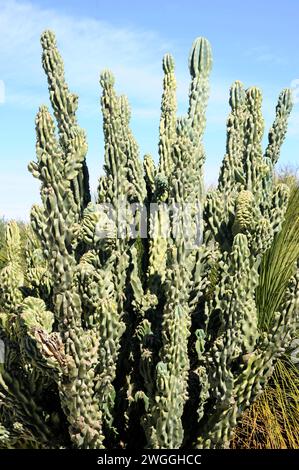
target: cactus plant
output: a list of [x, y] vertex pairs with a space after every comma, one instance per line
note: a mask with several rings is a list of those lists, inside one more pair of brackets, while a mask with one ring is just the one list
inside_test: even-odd
[[[230, 96], [231, 111], [227, 124], [227, 143], [217, 188], [205, 194], [203, 180], [204, 150], [203, 141], [212, 57], [210, 43], [202, 37], [193, 42], [189, 60], [191, 82], [187, 117], [176, 118], [174, 59], [168, 54], [163, 59], [164, 83], [161, 112], [158, 164], [147, 154], [142, 167], [137, 143], [130, 128], [130, 111], [127, 98], [116, 94], [112, 72], [106, 70], [101, 73], [103, 126], [105, 145], [105, 174], [99, 181], [97, 202], [91, 202], [88, 182], [86, 135], [76, 122], [77, 96], [70, 92], [65, 80], [63, 64], [53, 32], [47, 31], [42, 34], [42, 63], [48, 79], [50, 98], [57, 126], [46, 106], [40, 107], [36, 120], [36, 161], [29, 164], [29, 170], [41, 182], [41, 205], [33, 207], [31, 213], [32, 240], [28, 247], [28, 266], [21, 267], [18, 256], [19, 239], [16, 224], [9, 224], [6, 236], [10, 262], [0, 273], [1, 337], [5, 345], [5, 357], [0, 376], [0, 446], [38, 448], [111, 448], [118, 447], [177, 448], [192, 447], [219, 448], [228, 446], [235, 426], [243, 412], [261, 392], [272, 372], [275, 361], [291, 343], [298, 323], [299, 295], [299, 271], [292, 277], [279, 311], [275, 312], [272, 331], [259, 331], [255, 293], [258, 283], [260, 261], [281, 227], [288, 200], [288, 187], [274, 183], [273, 171], [285, 134], [292, 103], [289, 89], [282, 91], [277, 104], [275, 120], [269, 134], [269, 144], [264, 154], [261, 145], [264, 127], [261, 110], [262, 94], [256, 86], [245, 90], [238, 80], [232, 85]], [[150, 214], [146, 222], [146, 237], [141, 234], [144, 207]]]

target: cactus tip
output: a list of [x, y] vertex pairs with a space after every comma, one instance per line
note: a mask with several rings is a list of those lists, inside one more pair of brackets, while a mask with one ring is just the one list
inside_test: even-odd
[[192, 78], [199, 74], [203, 73], [204, 74], [209, 74], [212, 68], [212, 55], [211, 46], [208, 40], [202, 37], [197, 37], [193, 43], [190, 54], [189, 59], [189, 67]]
[[166, 53], [163, 58], [163, 60], [162, 64], [164, 73], [166, 73], [173, 72], [175, 67], [174, 60], [171, 54], [167, 53]]
[[104, 69], [106, 70], [103, 70], [100, 76], [100, 83], [103, 88], [114, 85], [115, 81], [113, 73], [108, 69]]

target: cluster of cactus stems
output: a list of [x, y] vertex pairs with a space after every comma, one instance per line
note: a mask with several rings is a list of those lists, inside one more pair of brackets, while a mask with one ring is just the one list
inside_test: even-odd
[[[203, 179], [204, 154], [203, 139], [212, 57], [210, 43], [199, 37], [193, 43], [189, 60], [191, 78], [188, 113], [183, 119], [176, 116], [176, 84], [174, 59], [167, 53], [163, 60], [164, 79], [162, 96], [158, 164], [147, 154], [141, 162], [138, 146], [130, 128], [130, 110], [127, 98], [116, 94], [112, 72], [105, 70], [101, 75], [103, 124], [105, 148], [105, 175], [99, 179], [97, 202], [91, 202], [86, 161], [87, 147], [86, 136], [75, 118], [79, 98], [69, 90], [65, 80], [63, 63], [51, 31], [42, 34], [42, 63], [48, 80], [49, 92], [56, 125], [46, 105], [40, 108], [36, 118], [36, 161], [29, 164], [29, 171], [40, 180], [41, 205], [33, 206], [27, 240], [25, 261], [21, 255], [21, 241], [16, 223], [9, 223], [6, 234], [7, 263], [0, 273], [0, 337], [5, 347], [4, 363], [0, 367], [0, 447], [5, 448], [219, 448], [228, 447], [235, 425], [243, 412], [259, 394], [272, 373], [275, 360], [282, 355], [296, 334], [299, 317], [299, 271], [291, 280], [280, 309], [275, 315], [272, 328], [265, 332], [260, 331], [254, 294], [259, 280], [259, 263], [282, 224], [288, 200], [288, 187], [274, 181], [274, 166], [278, 159], [292, 105], [290, 89], [280, 93], [266, 151], [261, 148], [264, 128], [261, 91], [255, 86], [246, 90], [238, 80], [230, 89], [230, 112], [227, 122], [227, 142], [217, 187], [205, 194]], [[134, 222], [138, 233], [141, 223], [141, 208], [157, 205], [147, 221], [146, 236], [131, 237], [132, 218], [126, 208], [137, 206]], [[120, 217], [120, 207], [125, 209], [126, 217]], [[112, 208], [113, 216], [102, 208]]]

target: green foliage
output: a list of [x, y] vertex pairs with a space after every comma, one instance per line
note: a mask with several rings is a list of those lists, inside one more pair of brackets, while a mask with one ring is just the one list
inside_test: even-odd
[[[25, 265], [21, 263], [20, 237], [17, 224], [9, 224], [6, 231], [7, 264], [1, 271], [1, 337], [5, 345], [4, 365], [0, 377], [0, 441], [2, 447], [87, 448], [137, 447], [160, 448], [200, 447], [219, 448], [228, 446], [238, 419], [263, 389], [272, 373], [275, 362], [289, 346], [295, 335], [298, 322], [299, 273], [294, 271], [272, 320], [271, 329], [261, 332], [255, 294], [259, 281], [260, 262], [282, 227], [289, 196], [288, 186], [275, 182], [274, 172], [292, 104], [289, 90], [283, 90], [279, 98], [266, 152], [261, 149], [264, 126], [261, 110], [262, 94], [256, 86], [245, 90], [239, 81], [231, 87], [226, 150], [217, 188], [205, 195], [203, 184], [205, 110], [207, 106], [212, 59], [211, 46], [205, 38], [196, 38], [189, 59], [191, 80], [188, 111], [186, 117], [176, 118], [174, 60], [168, 53], [163, 60], [164, 77], [161, 110], [158, 165], [147, 154], [142, 168], [137, 143], [130, 128], [129, 100], [116, 94], [112, 72], [106, 70], [101, 73], [103, 126], [105, 145], [105, 175], [100, 178], [97, 202], [91, 202], [86, 161], [87, 139], [76, 118], [78, 100], [66, 84], [63, 65], [53, 33], [46, 31], [42, 36], [42, 63], [47, 76], [50, 96], [56, 124], [46, 106], [41, 106], [36, 118], [36, 161], [29, 163], [30, 172], [41, 181], [41, 205], [32, 207], [30, 233]], [[148, 209], [153, 202], [157, 207], [146, 223], [146, 238], [130, 236], [132, 224], [138, 230], [142, 224], [141, 204]], [[134, 219], [131, 209], [133, 203], [137, 209]]]

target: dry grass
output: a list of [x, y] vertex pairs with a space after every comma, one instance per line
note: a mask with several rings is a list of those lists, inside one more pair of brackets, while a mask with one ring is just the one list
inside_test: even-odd
[[275, 371], [271, 381], [261, 396], [249, 409], [244, 415], [240, 425], [236, 428], [234, 438], [231, 444], [231, 448], [258, 449], [299, 449], [299, 370], [288, 361], [279, 360], [276, 365]]

